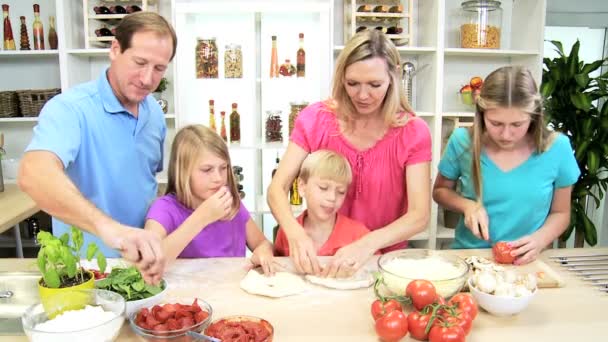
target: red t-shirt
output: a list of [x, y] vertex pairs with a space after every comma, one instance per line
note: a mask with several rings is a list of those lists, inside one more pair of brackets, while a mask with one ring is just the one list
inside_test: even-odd
[[[341, 248], [357, 240], [369, 232], [369, 230], [361, 223], [351, 219], [341, 214], [337, 214], [336, 222], [333, 230], [325, 243], [317, 251], [317, 256], [332, 256]], [[276, 256], [289, 256], [289, 246], [287, 237], [282, 228], [279, 228], [274, 246]], [[297, 218], [298, 224], [303, 225], [307, 211], [305, 211]]]

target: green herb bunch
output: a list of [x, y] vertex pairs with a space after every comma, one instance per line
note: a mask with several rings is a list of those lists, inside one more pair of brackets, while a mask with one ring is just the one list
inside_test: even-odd
[[110, 274], [105, 278], [96, 283], [97, 288], [103, 289], [115, 292], [123, 296], [126, 301], [132, 301], [147, 298], [155, 295], [161, 292], [164, 288], [164, 283], [158, 286], [147, 284], [145, 283], [141, 274], [134, 266], [126, 268], [113, 268]]
[[[71, 238], [72, 244], [70, 244], [70, 237], [67, 232], [63, 234], [58, 238], [46, 231], [40, 231], [36, 237], [41, 246], [37, 259], [37, 264], [47, 288], [57, 288], [64, 287], [72, 281], [78, 283], [82, 283], [88, 280], [84, 278], [84, 273], [80, 263], [80, 251], [84, 243], [83, 231], [73, 226], [71, 228]], [[89, 261], [96, 256], [98, 265], [101, 272], [104, 273], [107, 263], [105, 257], [96, 244], [92, 243], [87, 246], [86, 257]]]

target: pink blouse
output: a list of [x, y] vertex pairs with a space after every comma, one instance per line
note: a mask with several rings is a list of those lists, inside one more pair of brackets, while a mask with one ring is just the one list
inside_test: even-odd
[[[405, 126], [390, 128], [382, 139], [369, 149], [360, 150], [351, 145], [340, 131], [338, 121], [334, 112], [321, 101], [308, 106], [298, 114], [290, 140], [308, 152], [324, 149], [332, 150], [341, 154], [349, 161], [353, 174], [353, 181], [348, 191], [340, 213], [362, 223], [371, 230], [383, 227], [391, 223], [406, 213], [408, 208], [405, 178], [405, 170], [408, 165], [431, 161], [431, 140], [429, 128], [424, 120], [414, 116]], [[407, 240], [382, 249], [383, 253], [407, 246]], [[430, 182], [427, 178], [420, 182]]]

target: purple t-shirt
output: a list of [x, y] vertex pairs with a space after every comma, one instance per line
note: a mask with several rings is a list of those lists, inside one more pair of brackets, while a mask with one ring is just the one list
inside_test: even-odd
[[[246, 252], [246, 224], [251, 216], [241, 201], [238, 213], [231, 220], [225, 221], [217, 221], [206, 226], [185, 248], [179, 255], [178, 258], [197, 258], [220, 257], [244, 257]], [[154, 220], [164, 227], [168, 235], [177, 229], [194, 211], [186, 207], [180, 203], [174, 195], [171, 194], [160, 197], [151, 205], [146, 218]]]

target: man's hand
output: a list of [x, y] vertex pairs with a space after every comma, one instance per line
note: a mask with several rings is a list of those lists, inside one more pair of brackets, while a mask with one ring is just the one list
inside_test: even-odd
[[124, 259], [134, 264], [141, 272], [145, 282], [152, 284], [158, 284], [162, 277], [166, 263], [162, 250], [161, 241], [158, 235], [153, 232], [137, 228], [127, 226], [115, 223], [98, 229], [99, 234], [105, 244], [112, 248], [119, 250]]

